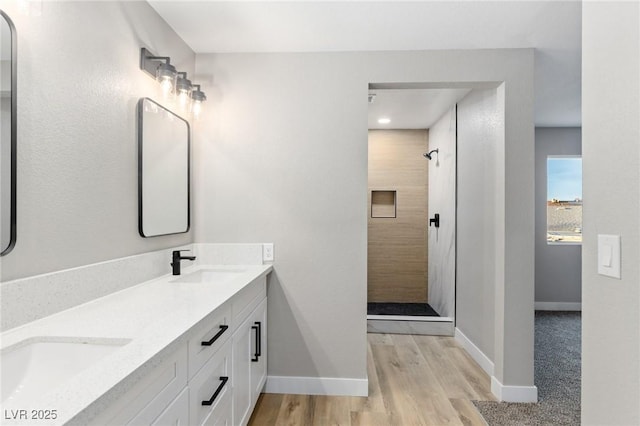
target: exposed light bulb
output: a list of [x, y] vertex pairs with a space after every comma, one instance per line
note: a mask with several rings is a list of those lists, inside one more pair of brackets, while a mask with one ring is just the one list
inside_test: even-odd
[[172, 80], [167, 78], [162, 80], [160, 83], [161, 89], [163, 96], [167, 97], [171, 92], [173, 88]]
[[189, 96], [189, 92], [187, 91], [180, 91], [178, 96], [178, 100], [179, 104], [182, 108], [186, 107], [190, 98]]
[[192, 111], [194, 118], [198, 118], [202, 110], [202, 102], [198, 100], [194, 100], [192, 106]]

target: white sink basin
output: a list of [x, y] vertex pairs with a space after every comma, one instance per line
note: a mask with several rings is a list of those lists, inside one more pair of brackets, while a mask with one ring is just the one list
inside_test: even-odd
[[0, 353], [1, 395], [3, 405], [25, 404], [37, 397], [41, 396], [123, 346], [131, 341], [127, 339], [83, 339], [91, 341], [69, 341], [63, 338], [58, 340], [50, 338], [35, 338], [24, 341], [5, 349]]
[[247, 271], [244, 269], [202, 269], [183, 276], [170, 281], [176, 283], [211, 283], [216, 284], [223, 283], [238, 277], [241, 274]]

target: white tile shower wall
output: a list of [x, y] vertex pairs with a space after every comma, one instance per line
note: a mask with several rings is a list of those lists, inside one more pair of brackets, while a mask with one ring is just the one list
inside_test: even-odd
[[429, 129], [429, 150], [438, 149], [438, 154], [429, 163], [429, 217], [432, 218], [438, 212], [441, 222], [439, 228], [428, 227], [428, 302], [442, 317], [455, 317], [455, 264], [456, 198], [456, 118], [454, 106]]
[[174, 249], [192, 249], [191, 245], [176, 247], [112, 260], [60, 271], [15, 280], [2, 283], [0, 287], [0, 331], [4, 331], [53, 314], [92, 300], [152, 279], [170, 273], [171, 253]]
[[201, 265], [211, 264], [216, 265], [244, 265], [263, 264], [263, 244], [211, 244], [197, 243], [193, 245], [193, 254], [197, 257], [196, 262]]

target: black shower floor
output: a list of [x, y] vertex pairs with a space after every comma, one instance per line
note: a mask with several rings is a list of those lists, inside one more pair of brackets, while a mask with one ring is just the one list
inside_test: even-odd
[[412, 316], [440, 316], [428, 303], [382, 303], [377, 302], [373, 303], [367, 303], [367, 315], [389, 315]]

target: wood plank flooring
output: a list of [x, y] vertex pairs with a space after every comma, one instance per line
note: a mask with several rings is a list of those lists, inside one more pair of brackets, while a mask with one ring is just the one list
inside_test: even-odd
[[345, 426], [475, 425], [487, 425], [470, 400], [495, 400], [490, 391], [490, 378], [451, 337], [379, 334], [368, 334], [368, 363], [369, 397], [351, 397], [269, 394], [262, 394], [249, 422], [249, 426], [332, 426], [336, 425]]

